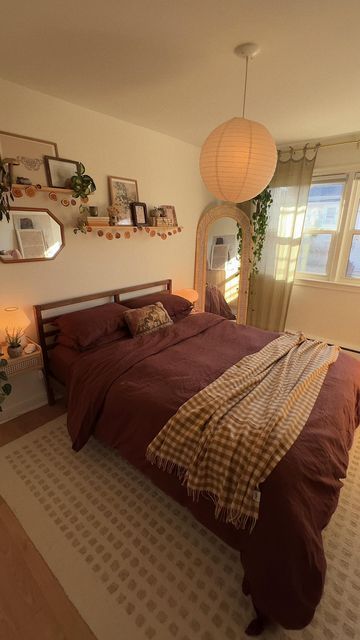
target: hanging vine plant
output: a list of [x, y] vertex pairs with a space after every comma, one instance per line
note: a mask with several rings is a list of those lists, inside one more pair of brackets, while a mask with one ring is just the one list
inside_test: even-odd
[[9, 173], [7, 168], [7, 164], [0, 158], [0, 222], [4, 217], [9, 223], [10, 219], [10, 200], [14, 201], [14, 197], [12, 193], [11, 188]]
[[[250, 218], [253, 229], [253, 234], [252, 238], [253, 242], [253, 251], [252, 274], [258, 274], [258, 266], [261, 259], [269, 217], [268, 212], [273, 201], [271, 191], [269, 187], [267, 187], [258, 195], [252, 199], [252, 203], [255, 205], [255, 209]], [[242, 231], [240, 226], [238, 225], [237, 237], [239, 244], [239, 257], [241, 257], [242, 239]]]
[[7, 364], [7, 360], [1, 357], [2, 354], [0, 354], [0, 413], [2, 410], [2, 404], [10, 394], [12, 389], [12, 385], [8, 382], [8, 378], [6, 374], [4, 369], [6, 368]]

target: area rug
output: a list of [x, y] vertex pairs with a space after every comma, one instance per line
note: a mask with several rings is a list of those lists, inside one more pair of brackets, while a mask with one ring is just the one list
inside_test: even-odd
[[[72, 452], [65, 424], [66, 417], [62, 416], [0, 449], [0, 491], [73, 603], [99, 640], [238, 640], [245, 638], [244, 629], [252, 616], [252, 605], [241, 592], [242, 572], [238, 555], [200, 525], [184, 510], [158, 490], [145, 478], [111, 451], [93, 440], [78, 454]], [[324, 535], [328, 562], [328, 571], [325, 594], [312, 623], [303, 631], [289, 632], [277, 627], [266, 631], [262, 640], [353, 640], [360, 637], [360, 437], [353, 447], [348, 475], [337, 511]]]

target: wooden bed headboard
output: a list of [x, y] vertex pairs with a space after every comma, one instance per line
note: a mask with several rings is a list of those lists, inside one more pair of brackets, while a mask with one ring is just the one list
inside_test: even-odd
[[[55, 347], [56, 343], [56, 337], [59, 332], [58, 327], [54, 324], [55, 320], [66, 313], [71, 312], [68, 310], [60, 311], [65, 307], [79, 307], [84, 310], [84, 303], [91, 302], [98, 300], [111, 300], [116, 303], [126, 302], [126, 295], [135, 292], [147, 292], [145, 290], [159, 288], [163, 292], [172, 293], [172, 279], [164, 280], [126, 287], [108, 291], [95, 293], [43, 304], [34, 305], [34, 310], [36, 321], [39, 342], [42, 349], [44, 366], [44, 373], [47, 395], [49, 404], [55, 403], [54, 392], [51, 383], [51, 373], [49, 351]], [[55, 314], [46, 315], [52, 310], [56, 310]], [[72, 312], [79, 309], [71, 309]]]

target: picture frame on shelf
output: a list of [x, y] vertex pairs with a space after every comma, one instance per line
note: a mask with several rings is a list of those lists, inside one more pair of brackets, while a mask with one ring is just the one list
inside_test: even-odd
[[132, 214], [131, 207], [126, 207], [114, 204], [108, 207], [107, 211], [109, 215], [109, 226], [134, 226], [133, 216]]
[[44, 157], [47, 156], [58, 157], [58, 152], [57, 143], [27, 136], [0, 131], [0, 154], [2, 158], [14, 158], [19, 164], [12, 164], [12, 180], [15, 185], [18, 178], [26, 178], [31, 181], [32, 185], [46, 186], [47, 180]]
[[[113, 176], [108, 176], [108, 180], [110, 204], [115, 205], [122, 211], [121, 216], [121, 220], [126, 218], [132, 220], [131, 203], [139, 200], [137, 180], [133, 179]], [[132, 222], [128, 223], [123, 222], [120, 224], [133, 224]]]
[[148, 224], [147, 207], [146, 203], [140, 202], [131, 202], [131, 208], [133, 219], [134, 225], [138, 227], [146, 226]]
[[164, 212], [164, 218], [165, 218], [171, 222], [166, 223], [170, 226], [178, 226], [177, 218], [174, 205], [161, 205], [160, 207]]
[[77, 161], [61, 158], [54, 156], [45, 155], [44, 158], [45, 168], [48, 186], [55, 188], [68, 188], [70, 178], [76, 174], [81, 164]]

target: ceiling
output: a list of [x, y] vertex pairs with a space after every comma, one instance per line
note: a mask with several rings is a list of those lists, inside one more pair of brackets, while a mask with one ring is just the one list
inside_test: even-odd
[[246, 116], [266, 124], [278, 143], [348, 134], [359, 130], [360, 100], [360, 51], [359, 40], [360, 0], [348, 0], [342, 3], [335, 0], [129, 0], [35, 0], [31, 2], [11, 3], [3, 0], [1, 41], [2, 57], [0, 76], [11, 81], [124, 120], [200, 145], [215, 126], [241, 112], [245, 63], [233, 54], [234, 46], [251, 40], [260, 44], [262, 51], [250, 64]]

